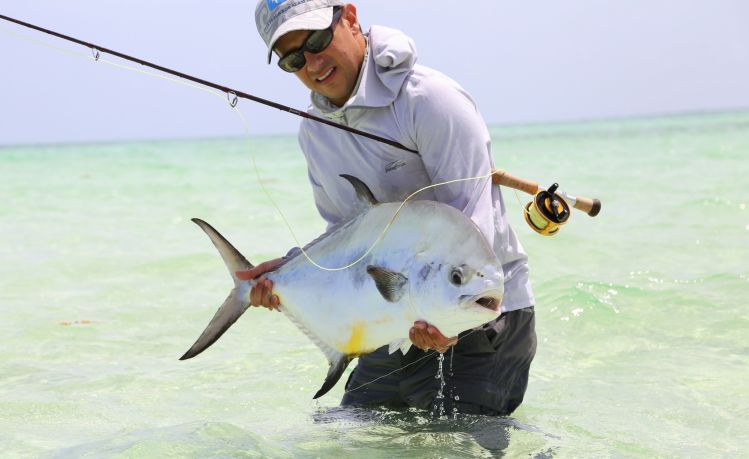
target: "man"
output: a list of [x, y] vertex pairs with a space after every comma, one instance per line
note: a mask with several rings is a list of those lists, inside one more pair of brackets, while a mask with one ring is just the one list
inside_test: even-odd
[[[348, 214], [354, 201], [353, 190], [339, 175], [345, 173], [359, 177], [381, 202], [399, 201], [423, 186], [455, 179], [485, 175], [493, 168], [488, 131], [470, 95], [452, 80], [437, 71], [417, 64], [415, 47], [411, 39], [397, 30], [374, 26], [365, 34], [360, 27], [355, 6], [339, 0], [261, 0], [256, 7], [256, 27], [268, 47], [268, 63], [275, 52], [281, 69], [293, 73], [312, 91], [310, 113], [395, 141], [419, 153], [413, 153], [307, 119], [300, 125], [299, 142], [308, 164], [309, 179], [320, 215], [332, 226]], [[424, 357], [432, 349], [444, 352], [450, 347], [449, 363], [445, 363], [447, 410], [473, 414], [508, 415], [521, 403], [527, 386], [529, 366], [535, 354], [534, 303], [528, 275], [527, 256], [506, 220], [503, 201], [498, 188], [485, 179], [459, 182], [426, 190], [417, 198], [441, 201], [459, 209], [477, 224], [502, 262], [505, 276], [505, 294], [501, 317], [476, 331], [463, 333], [460, 337], [445, 337], [435, 327], [417, 321], [409, 332], [413, 347], [404, 355], [400, 350], [389, 356], [387, 346], [360, 358], [346, 386], [342, 405], [378, 405], [432, 408], [439, 389], [436, 352]], [[251, 292], [251, 304], [273, 308], [280, 306], [270, 281], [262, 278]], [[240, 275], [246, 279], [255, 278], [282, 265], [283, 257], [263, 263]]]

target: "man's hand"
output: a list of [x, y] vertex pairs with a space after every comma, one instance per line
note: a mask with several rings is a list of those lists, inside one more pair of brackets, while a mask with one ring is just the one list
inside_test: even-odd
[[445, 337], [437, 328], [422, 321], [416, 321], [409, 332], [409, 337], [412, 343], [421, 350], [426, 351], [430, 349], [434, 349], [441, 353], [446, 352], [449, 347], [455, 345], [458, 340], [457, 336], [450, 338]]
[[[272, 289], [273, 285], [271, 281], [262, 276], [253, 287], [250, 294], [250, 304], [254, 306], [262, 306], [272, 310], [277, 310], [280, 303], [279, 298], [273, 294]], [[242, 280], [251, 280], [256, 278], [279, 267], [284, 262], [283, 258], [278, 258], [261, 263], [248, 271], [239, 271], [235, 273], [238, 278]]]

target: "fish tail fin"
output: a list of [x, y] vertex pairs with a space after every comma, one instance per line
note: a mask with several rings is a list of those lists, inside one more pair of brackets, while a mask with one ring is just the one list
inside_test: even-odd
[[237, 271], [249, 270], [254, 267], [246, 258], [213, 227], [205, 221], [193, 217], [192, 221], [198, 225], [208, 236], [214, 245], [218, 250], [228, 269], [230, 274], [234, 280], [236, 285], [240, 280], [235, 276]]
[[193, 222], [200, 226], [209, 237], [220, 253], [234, 281], [235, 286], [202, 333], [193, 345], [179, 360], [186, 360], [199, 354], [209, 347], [222, 336], [225, 331], [250, 307], [249, 300], [242, 292], [240, 286], [241, 280], [237, 278], [236, 272], [250, 269], [254, 266], [216, 230], [203, 220], [192, 218]]

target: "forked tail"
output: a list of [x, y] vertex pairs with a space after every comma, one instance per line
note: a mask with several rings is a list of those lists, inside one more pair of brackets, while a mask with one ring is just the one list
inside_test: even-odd
[[179, 360], [184, 360], [194, 357], [212, 345], [247, 309], [250, 305], [247, 296], [242, 293], [240, 287], [241, 280], [236, 277], [236, 272], [250, 269], [254, 266], [216, 230], [206, 222], [197, 218], [191, 220], [199, 225], [209, 237], [220, 253], [234, 281], [235, 286], [195, 343]]

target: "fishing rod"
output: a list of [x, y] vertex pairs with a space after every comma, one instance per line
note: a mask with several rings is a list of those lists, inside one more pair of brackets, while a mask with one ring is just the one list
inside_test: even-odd
[[229, 96], [232, 106], [236, 105], [236, 98], [243, 98], [305, 118], [309, 119], [358, 135], [387, 144], [396, 148], [418, 154], [418, 151], [409, 148], [395, 141], [347, 126], [308, 113], [297, 109], [215, 83], [174, 70], [101, 46], [66, 35], [0, 14], [0, 19], [51, 35], [56, 37], [91, 49], [97, 61], [101, 52], [132, 62], [209, 87], [216, 89], [225, 93]]
[[[505, 186], [534, 195], [534, 199], [525, 206], [525, 219], [532, 229], [540, 234], [548, 236], [556, 234], [560, 228], [570, 217], [569, 202], [575, 208], [583, 211], [592, 217], [599, 213], [602, 203], [597, 199], [575, 196], [559, 191], [556, 183], [547, 189], [542, 188], [535, 182], [514, 176], [502, 170], [494, 170], [491, 175], [493, 184]], [[99, 60], [101, 52], [132, 62], [226, 93], [232, 107], [236, 106], [237, 98], [243, 98], [255, 102], [336, 128], [380, 142], [418, 155], [418, 151], [409, 148], [395, 141], [325, 119], [294, 108], [196, 77], [113, 50], [16, 19], [0, 14], [0, 19], [68, 41], [91, 49], [95, 60]]]

